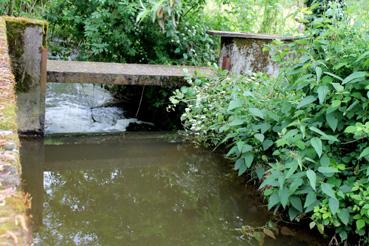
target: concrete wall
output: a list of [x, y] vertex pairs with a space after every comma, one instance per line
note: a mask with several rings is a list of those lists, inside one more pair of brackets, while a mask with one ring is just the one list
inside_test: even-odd
[[276, 75], [278, 72], [278, 66], [272, 61], [270, 56], [268, 52], [264, 52], [263, 49], [265, 45], [270, 44], [271, 41], [267, 40], [246, 39], [240, 38], [222, 38], [222, 47], [219, 60], [219, 66], [223, 68], [239, 74], [249, 74], [253, 72], [264, 72], [270, 75]]
[[45, 47], [46, 39], [47, 26], [45, 22], [32, 20], [21, 18], [5, 17], [6, 22], [9, 50], [9, 54], [11, 58], [13, 72], [16, 82], [17, 104], [18, 105], [17, 116], [18, 130], [20, 134], [29, 135], [31, 134], [42, 135], [44, 130], [45, 106], [46, 74], [47, 51]]
[[263, 49], [277, 39], [285, 41], [290, 41], [294, 39], [294, 37], [286, 37], [275, 35], [231, 32], [213, 31], [209, 31], [209, 34], [221, 36], [221, 50], [219, 60], [219, 66], [222, 68], [238, 74], [249, 74], [255, 72], [264, 72], [275, 77], [278, 73], [278, 65], [272, 61], [270, 53]]
[[21, 181], [20, 180], [21, 169], [19, 159], [19, 141], [17, 132], [15, 80], [12, 70], [10, 58], [8, 54], [8, 49], [5, 19], [0, 17], [0, 245], [28, 245], [30, 242], [30, 228], [29, 230], [26, 214], [26, 210], [29, 206], [29, 201], [22, 192], [20, 188]]

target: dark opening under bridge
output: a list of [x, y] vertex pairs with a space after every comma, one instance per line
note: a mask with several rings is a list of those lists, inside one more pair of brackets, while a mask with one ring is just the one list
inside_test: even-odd
[[203, 77], [210, 76], [213, 70], [207, 67], [181, 66], [165, 65], [136, 64], [125, 64], [115, 63], [93, 62], [67, 61], [61, 61], [47, 60], [47, 82], [66, 83], [93, 83], [104, 84], [127, 85], [143, 85], [164, 86], [168, 87], [181, 85], [185, 84], [185, 77], [186, 75]]

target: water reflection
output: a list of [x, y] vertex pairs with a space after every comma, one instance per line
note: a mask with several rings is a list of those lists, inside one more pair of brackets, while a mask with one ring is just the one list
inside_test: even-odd
[[[256, 226], [264, 224], [267, 220], [264, 210], [260, 209], [252, 195], [245, 192], [244, 188], [226, 173], [226, 165], [220, 156], [194, 148], [188, 145], [161, 139], [155, 136], [139, 135], [120, 137], [51, 139], [45, 144], [36, 141], [24, 140], [21, 151], [25, 188], [32, 196], [32, 213], [34, 224], [34, 245], [190, 245], [248, 245], [234, 229], [246, 224]], [[303, 245], [302, 242], [281, 239], [277, 241], [269, 241], [270, 245]]]

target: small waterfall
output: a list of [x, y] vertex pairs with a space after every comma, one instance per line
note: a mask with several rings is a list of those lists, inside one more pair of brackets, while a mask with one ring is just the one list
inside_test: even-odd
[[46, 134], [59, 133], [88, 133], [111, 132], [124, 132], [130, 123], [142, 123], [133, 117], [129, 119], [125, 118], [123, 110], [120, 108], [112, 106], [103, 106], [115, 101], [110, 93], [99, 85], [89, 84], [65, 84], [49, 83], [47, 87], [46, 100], [46, 111], [45, 128]]

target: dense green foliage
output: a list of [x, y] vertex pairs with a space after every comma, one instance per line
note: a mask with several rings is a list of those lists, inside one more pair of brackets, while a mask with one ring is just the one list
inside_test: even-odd
[[249, 0], [235, 1], [213, 0], [147, 0], [137, 1], [119, 0], [70, 1], [58, 0], [47, 1], [41, 0], [0, 0], [0, 15], [5, 14], [43, 18], [49, 22], [50, 26], [49, 38], [50, 38], [49, 46], [52, 56], [71, 59], [139, 63], [158, 63], [204, 65], [216, 62], [216, 57], [218, 42], [205, 32], [210, 29], [219, 29], [237, 31], [270, 32], [296, 32], [297, 25], [294, 19], [301, 5], [301, 1], [281, 0]]
[[[136, 63], [181, 63], [204, 64], [215, 60], [215, 53], [210, 48], [214, 41], [206, 34], [204, 25], [196, 23], [196, 18], [192, 19], [185, 19], [178, 23], [177, 28], [168, 28], [165, 32], [155, 23], [150, 19], [146, 19], [140, 22], [137, 21], [137, 17], [142, 10], [143, 5], [138, 1], [81, 1], [77, 2], [55, 1], [51, 3], [46, 17], [52, 24], [52, 37], [61, 39], [64, 47], [69, 48], [71, 42], [78, 53], [79, 59], [92, 59], [100, 61], [110, 61]], [[60, 10], [63, 10], [63, 15], [59, 15]], [[189, 15], [189, 17], [196, 17], [196, 15]], [[210, 50], [210, 52], [202, 52], [205, 50]], [[203, 54], [200, 58], [197, 54]], [[56, 50], [55, 54], [61, 53]]]
[[173, 104], [183, 102], [188, 105], [182, 119], [187, 130], [198, 142], [212, 146], [225, 145], [228, 150], [227, 156], [235, 161], [235, 169], [241, 175], [248, 171], [256, 179], [260, 180], [260, 188], [268, 202], [268, 208], [275, 211], [286, 211], [290, 220], [311, 220], [310, 227], [317, 227], [320, 232], [330, 234], [334, 240], [344, 241], [351, 236], [358, 240], [367, 242], [369, 230], [369, 189], [369, 139], [369, 33], [362, 25], [347, 19], [343, 19], [340, 10], [331, 9], [324, 14], [326, 18], [315, 18], [306, 34], [306, 38], [297, 40], [293, 43], [277, 45], [275, 59], [282, 66], [278, 78], [269, 78], [265, 75], [237, 76], [221, 72], [218, 76], [205, 80], [191, 80], [192, 87], [184, 87], [171, 98]]

